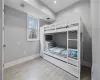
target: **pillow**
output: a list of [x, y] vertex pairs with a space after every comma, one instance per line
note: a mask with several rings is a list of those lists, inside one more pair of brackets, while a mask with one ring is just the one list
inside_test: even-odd
[[68, 52], [68, 56], [72, 58], [75, 58], [76, 60], [78, 52], [74, 50], [69, 50]]
[[77, 51], [72, 51], [71, 55], [72, 53], [72, 57], [77, 57]]

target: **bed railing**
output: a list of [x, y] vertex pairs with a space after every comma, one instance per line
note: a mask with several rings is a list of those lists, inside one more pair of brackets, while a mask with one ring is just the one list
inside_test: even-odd
[[68, 26], [68, 22], [66, 21], [60, 21], [62, 22], [58, 22], [50, 25], [45, 25], [44, 28], [44, 32], [47, 33], [53, 33], [51, 32], [55, 33], [56, 31], [59, 32], [67, 31], [67, 29], [70, 30], [77, 30], [78, 29], [77, 25], [78, 27], [79, 23], [73, 23], [69, 25]]
[[50, 31], [59, 29], [66, 28], [67, 28], [67, 21], [60, 21], [62, 22], [58, 22], [50, 25], [45, 25], [44, 27], [44, 31]]

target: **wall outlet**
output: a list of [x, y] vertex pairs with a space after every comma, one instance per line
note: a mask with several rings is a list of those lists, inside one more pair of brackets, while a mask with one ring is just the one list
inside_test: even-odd
[[26, 51], [24, 51], [24, 54], [26, 54]]

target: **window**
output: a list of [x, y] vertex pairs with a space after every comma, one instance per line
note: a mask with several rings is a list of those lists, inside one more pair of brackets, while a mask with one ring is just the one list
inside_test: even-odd
[[27, 15], [27, 40], [30, 41], [39, 40], [39, 19], [35, 18], [31, 16]]

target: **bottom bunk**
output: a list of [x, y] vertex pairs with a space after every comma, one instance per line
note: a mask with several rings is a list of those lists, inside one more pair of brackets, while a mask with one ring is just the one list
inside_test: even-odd
[[[43, 58], [51, 63], [64, 70], [77, 77], [78, 77], [79, 74], [78, 67], [77, 53], [74, 53], [72, 52], [76, 52], [75, 51], [64, 49], [66, 48], [53, 47], [51, 48], [45, 49], [44, 53]], [[71, 54], [73, 53], [73, 55]]]

